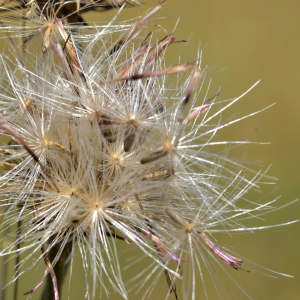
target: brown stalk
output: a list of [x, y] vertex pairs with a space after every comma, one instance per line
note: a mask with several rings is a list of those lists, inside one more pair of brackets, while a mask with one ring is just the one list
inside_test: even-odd
[[42, 244], [41, 247], [41, 249], [44, 261], [47, 268], [47, 271], [49, 271], [51, 277], [52, 283], [53, 294], [54, 300], [59, 300], [58, 286], [56, 276], [53, 268], [51, 263], [48, 258], [44, 244]]

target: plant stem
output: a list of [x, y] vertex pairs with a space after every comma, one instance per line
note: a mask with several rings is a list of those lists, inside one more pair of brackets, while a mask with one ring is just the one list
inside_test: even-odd
[[[20, 256], [20, 252], [18, 251], [16, 255], [16, 263], [15, 261], [16, 273], [15, 272], [16, 279], [14, 285], [14, 294], [13, 299], [16, 300], [18, 299], [18, 288], [19, 266]], [[21, 233], [21, 220], [18, 221], [17, 238], [18, 242], [17, 246], [17, 250], [19, 250], [21, 245], [20, 239]]]
[[[56, 276], [58, 292], [61, 300], [62, 298], [61, 296], [63, 283], [67, 272], [69, 263], [67, 265], [65, 262], [68, 257], [68, 250], [67, 252], [68, 246], [72, 246], [72, 243], [68, 243], [63, 250], [61, 255], [59, 259], [53, 268]], [[41, 297], [40, 300], [53, 300], [53, 291], [52, 282], [50, 274], [48, 274], [45, 280], [44, 285], [44, 289]], [[57, 252], [57, 248], [60, 246], [59, 245], [55, 246], [49, 251], [48, 256], [48, 257], [51, 263], [55, 259]]]
[[[1, 269], [0, 284], [0, 300], [5, 300], [5, 293], [6, 289], [4, 288], [6, 285], [7, 269], [7, 265], [5, 257], [2, 257]], [[4, 231], [4, 237], [2, 243], [2, 249], [5, 249], [8, 243], [8, 237], [10, 229], [10, 228], [8, 225]]]

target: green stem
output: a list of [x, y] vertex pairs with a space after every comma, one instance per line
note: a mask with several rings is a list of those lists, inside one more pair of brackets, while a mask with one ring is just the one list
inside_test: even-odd
[[[18, 299], [18, 291], [19, 271], [20, 253], [19, 251], [18, 251], [16, 255], [16, 264], [15, 262], [16, 270], [16, 274], [15, 272], [16, 279], [14, 285], [14, 294], [13, 299], [16, 300]], [[21, 231], [21, 220], [18, 221], [17, 239], [18, 240], [17, 249], [18, 250], [20, 249], [21, 245], [20, 241]]]
[[[2, 257], [1, 267], [0, 284], [0, 300], [5, 300], [5, 296], [6, 288], [5, 290], [6, 282], [7, 272], [8, 266], [6, 262], [6, 258], [4, 257]], [[7, 226], [3, 234], [4, 234], [4, 238], [2, 242], [2, 249], [5, 249], [8, 244], [8, 237], [10, 229], [9, 226]]]

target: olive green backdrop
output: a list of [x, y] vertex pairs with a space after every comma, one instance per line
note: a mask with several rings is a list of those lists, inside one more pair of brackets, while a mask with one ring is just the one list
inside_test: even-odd
[[[245, 140], [272, 143], [268, 145], [248, 145], [231, 150], [230, 155], [250, 160], [266, 167], [273, 164], [268, 174], [278, 178], [278, 189], [269, 196], [269, 200], [281, 195], [281, 205], [300, 197], [300, 134], [300, 97], [299, 93], [300, 47], [300, 27], [299, 22], [300, 0], [268, 0], [211, 0], [168, 0], [158, 16], [174, 16], [171, 19], [156, 21], [171, 33], [179, 17], [180, 19], [175, 31], [177, 39], [189, 39], [187, 45], [174, 45], [168, 49], [167, 57], [167, 65], [176, 62], [179, 54], [182, 62], [195, 60], [199, 46], [203, 51], [203, 66], [208, 65], [210, 71], [208, 77], [213, 79], [210, 90], [212, 95], [221, 87], [220, 100], [239, 96], [258, 80], [262, 79], [258, 86], [225, 113], [224, 118], [235, 114], [240, 117], [263, 108], [273, 103], [277, 105], [257, 115], [224, 129], [220, 134], [223, 140]], [[257, 272], [246, 273], [228, 268], [228, 271], [253, 299], [276, 300], [293, 300], [300, 299], [300, 222], [289, 226], [263, 230], [250, 234], [218, 237], [219, 242], [234, 246], [234, 251], [264, 267], [292, 275], [294, 279], [280, 276], [276, 279], [268, 277]], [[300, 204], [296, 203], [288, 207], [265, 216], [266, 222], [259, 222], [260, 226], [285, 222], [300, 218]], [[78, 252], [71, 283], [70, 299], [85, 299], [85, 285], [82, 268], [75, 266], [81, 264]], [[22, 294], [35, 286], [42, 276], [43, 268], [34, 273], [30, 272], [20, 278], [19, 299], [27, 299]], [[145, 8], [131, 8], [123, 11], [118, 20], [124, 20], [135, 17], [142, 12]], [[114, 12], [99, 14], [90, 13], [84, 16], [89, 20], [109, 21], [114, 16]], [[157, 286], [155, 293], [149, 298], [157, 300], [164, 299], [167, 284], [162, 280]], [[125, 266], [128, 259], [138, 258], [138, 252], [124, 250], [121, 256]], [[246, 299], [233, 284], [228, 283], [228, 287], [241, 299]], [[144, 7], [152, 7], [158, 1], [148, 0]], [[62, 300], [67, 299], [68, 285], [67, 279]], [[7, 299], [12, 299], [12, 285], [7, 290]], [[41, 288], [33, 295], [33, 299], [39, 299]], [[129, 300], [142, 299], [132, 293]], [[110, 299], [121, 299], [119, 295], [112, 294]], [[269, 192], [271, 188], [267, 187], [259, 197]], [[256, 220], [246, 225], [255, 227]], [[212, 286], [208, 285], [208, 290], [213, 290]], [[130, 270], [125, 274], [130, 277]], [[216, 295], [210, 299], [217, 299]]]

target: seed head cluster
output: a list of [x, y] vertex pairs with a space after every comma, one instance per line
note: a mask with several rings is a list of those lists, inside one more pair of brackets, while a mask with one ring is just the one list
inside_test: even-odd
[[[219, 130], [240, 120], [231, 120], [226, 123], [220, 121], [221, 113], [242, 97], [220, 103], [218, 93], [212, 94], [205, 87], [206, 68], [201, 68], [201, 52], [193, 61], [166, 67], [165, 54], [168, 47], [179, 42], [172, 32], [157, 40], [147, 27], [154, 14], [160, 10], [164, 0], [142, 14], [133, 24], [129, 22], [118, 24], [114, 21], [104, 26], [79, 24], [79, 11], [84, 7], [98, 9], [117, 6], [123, 9], [130, 1], [101, 1], [97, 4], [92, 1], [21, 1], [16, 8], [7, 0], [1, 7], [5, 13], [17, 13], [20, 19], [7, 16], [1, 24], [1, 32], [8, 35], [11, 46], [10, 52], [0, 56], [1, 80], [0, 103], [1, 107], [0, 126], [2, 136], [6, 136], [6, 144], [0, 148], [3, 173], [0, 180], [1, 189], [2, 229], [21, 222], [21, 228], [11, 231], [11, 243], [2, 251], [1, 255], [30, 251], [18, 264], [15, 279], [43, 260], [52, 279], [55, 300], [59, 297], [58, 288], [55, 284], [55, 269], [64, 253], [68, 253], [66, 263], [70, 262], [72, 268], [75, 251], [80, 251], [86, 278], [92, 277], [92, 286], [88, 278], [86, 284], [88, 297], [95, 297], [97, 285], [109, 295], [111, 289], [128, 299], [127, 282], [123, 282], [119, 254], [122, 249], [136, 247], [151, 260], [148, 267], [130, 280], [136, 292], [143, 291], [142, 298], [148, 296], [154, 289], [160, 275], [165, 277], [169, 289], [163, 298], [196, 299], [199, 284], [207, 297], [203, 269], [208, 271], [221, 299], [230, 298], [223, 286], [219, 273], [213, 270], [215, 265], [228, 272], [244, 269], [242, 259], [232, 256], [218, 244], [214, 234], [255, 230], [242, 225], [242, 221], [272, 210], [271, 203], [258, 204], [248, 201], [245, 196], [250, 189], [257, 188], [265, 174], [257, 172], [250, 178], [243, 175], [247, 168], [213, 149], [229, 142], [214, 142]], [[182, 282], [182, 291], [179, 295], [177, 285]], [[25, 24], [16, 27], [22, 16]], [[51, 262], [47, 254], [56, 252]], [[72, 11], [68, 4], [76, 5]], [[37, 256], [38, 260], [33, 263], [32, 259]]]

